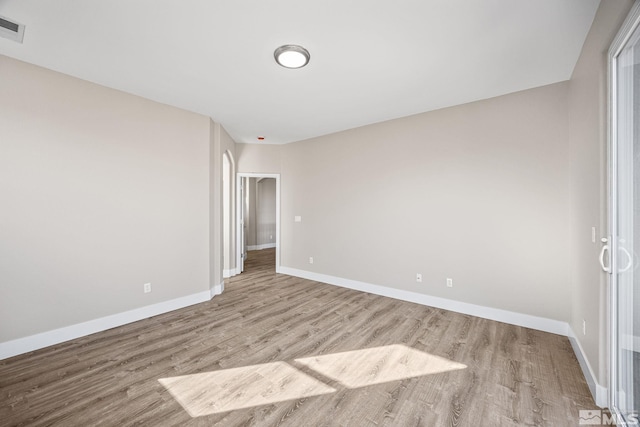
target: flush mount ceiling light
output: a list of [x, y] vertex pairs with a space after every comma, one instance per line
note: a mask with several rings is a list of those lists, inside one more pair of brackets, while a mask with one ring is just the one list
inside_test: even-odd
[[304, 48], [298, 45], [284, 45], [277, 48], [274, 53], [275, 60], [280, 65], [286, 68], [293, 68], [291, 69], [301, 68], [308, 64], [310, 57], [309, 52]]

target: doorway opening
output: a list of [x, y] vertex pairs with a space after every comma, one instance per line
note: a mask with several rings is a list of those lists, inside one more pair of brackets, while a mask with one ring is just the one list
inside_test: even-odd
[[240, 273], [254, 264], [259, 264], [262, 268], [265, 262], [273, 263], [275, 258], [275, 271], [279, 273], [280, 265], [280, 174], [273, 174], [237, 173], [237, 184], [238, 193], [236, 210], [237, 238], [236, 245], [237, 249], [236, 254]]

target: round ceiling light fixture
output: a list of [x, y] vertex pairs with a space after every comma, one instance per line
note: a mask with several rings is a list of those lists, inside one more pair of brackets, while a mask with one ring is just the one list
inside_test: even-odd
[[306, 49], [298, 45], [284, 45], [277, 48], [274, 53], [274, 57], [277, 63], [283, 67], [292, 69], [301, 68], [307, 65], [310, 59], [310, 54]]

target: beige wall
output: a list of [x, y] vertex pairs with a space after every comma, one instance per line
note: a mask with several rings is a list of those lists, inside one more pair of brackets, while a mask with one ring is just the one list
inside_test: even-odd
[[[352, 130], [280, 147], [238, 144], [240, 171], [282, 172], [282, 266], [291, 267], [525, 313], [569, 321], [600, 384], [607, 386], [607, 280], [596, 261], [601, 244], [591, 242], [591, 227], [596, 226], [598, 239], [606, 234], [607, 49], [634, 1], [602, 1], [572, 77], [568, 82]], [[454, 278], [454, 289], [442, 288], [445, 277]], [[417, 271], [424, 275], [423, 286], [413, 282]], [[302, 215], [303, 223], [293, 223], [293, 215]], [[582, 334], [582, 319], [587, 323], [587, 335]], [[308, 256], [314, 256], [314, 265], [308, 265]]]
[[[572, 307], [571, 326], [577, 337], [598, 380], [603, 386], [607, 386], [607, 342], [606, 338], [607, 292], [606, 275], [601, 271], [597, 259], [601, 244], [598, 239], [606, 236], [607, 214], [606, 210], [607, 196], [606, 190], [607, 174], [607, 51], [632, 4], [632, 0], [606, 1], [601, 3], [570, 81], [569, 96], [571, 156], [571, 247]], [[591, 229], [596, 226], [598, 242], [591, 243]], [[587, 325], [587, 335], [582, 334], [583, 318]]]
[[[226, 131], [219, 123], [209, 120], [210, 124], [210, 145], [209, 160], [210, 164], [209, 183], [210, 194], [209, 194], [211, 222], [210, 235], [210, 255], [211, 259], [210, 270], [210, 274], [211, 280], [210, 285], [212, 289], [217, 286], [223, 284], [223, 276], [225, 265], [225, 254], [223, 225], [224, 221], [224, 204], [222, 199], [223, 193], [223, 179], [222, 175], [223, 167], [223, 155], [227, 151], [233, 159], [235, 155], [235, 143]], [[235, 268], [235, 258], [229, 254], [230, 262], [230, 268]], [[230, 225], [235, 229], [235, 221]], [[234, 233], [231, 238], [235, 238]]]
[[[591, 226], [596, 226], [600, 238], [606, 225], [606, 50], [633, 1], [602, 1], [571, 81], [382, 123], [283, 146], [235, 144], [221, 125], [210, 119], [0, 56], [0, 195], [0, 342], [5, 341], [207, 290], [223, 282], [221, 155], [227, 150], [235, 160], [238, 172], [282, 173], [281, 262], [284, 266], [553, 319], [569, 321], [601, 383], [606, 383], [606, 279], [595, 262], [600, 245], [590, 243]], [[153, 293], [142, 294], [142, 283], [152, 282]], [[454, 288], [444, 287], [446, 276], [454, 279]], [[583, 318], [588, 323], [586, 337], [581, 334]], [[423, 274], [423, 284], [414, 282], [418, 272]], [[235, 259], [228, 259], [226, 268], [235, 268]], [[292, 222], [295, 215], [303, 216], [301, 224]]]
[[[208, 290], [209, 286], [209, 119], [201, 116], [0, 56], [0, 192], [2, 199], [0, 216], [0, 342], [41, 332]], [[143, 294], [143, 285], [152, 282], [153, 293]]]
[[264, 245], [275, 244], [276, 240], [276, 180], [273, 178], [263, 178], [261, 179], [252, 177], [246, 179], [246, 191], [245, 220], [246, 226], [245, 231], [246, 243], [249, 250], [255, 250], [257, 246], [264, 248]]
[[[209, 193], [208, 197], [209, 203], [210, 222], [209, 235], [209, 252], [210, 262], [209, 266], [210, 284], [210, 288], [223, 283], [223, 276], [224, 262], [223, 249], [219, 244], [223, 238], [222, 225], [223, 227], [223, 207], [222, 198], [217, 196], [223, 194], [223, 186], [222, 177], [213, 167], [209, 169]], [[221, 126], [209, 118], [209, 154], [208, 161], [210, 165], [220, 165], [220, 170], [222, 170]]]
[[256, 245], [266, 245], [275, 244], [276, 240], [276, 180], [273, 178], [265, 178], [257, 181], [256, 190]]
[[232, 270], [235, 270], [235, 219], [234, 215], [235, 211], [234, 195], [235, 171], [232, 156], [227, 152], [223, 157], [223, 170], [222, 174], [223, 186], [223, 248], [224, 268], [227, 272], [228, 277], [232, 275]]
[[285, 146], [281, 145], [238, 144], [237, 143], [236, 150], [238, 172], [249, 173], [280, 173], [281, 169], [281, 154]]
[[[236, 144], [223, 126], [220, 126], [220, 132], [221, 144], [220, 142], [221, 157], [226, 153], [231, 163], [231, 170], [229, 183], [230, 191], [230, 198], [228, 206], [229, 224], [228, 223], [229, 244], [225, 252], [223, 241], [223, 257], [225, 257], [229, 269], [234, 270], [238, 267], [236, 257], [236, 205], [235, 201], [236, 193], [236, 159]], [[218, 163], [221, 164], [222, 160]]]
[[257, 185], [256, 178], [246, 178], [245, 192], [246, 196], [245, 213], [245, 238], [247, 247], [249, 247], [257, 245]]
[[[283, 266], [476, 304], [554, 319], [568, 321], [570, 316], [570, 294], [568, 261], [569, 197], [567, 113], [567, 83], [561, 83], [474, 103], [377, 124], [283, 146], [280, 162], [273, 158], [273, 147], [239, 145], [239, 164], [255, 170], [274, 172], [271, 168], [280, 163], [282, 178], [282, 227], [281, 262]], [[454, 278], [454, 288], [445, 287], [446, 277]], [[415, 283], [415, 273], [423, 273], [423, 284]], [[293, 223], [296, 215], [302, 216], [302, 223]], [[310, 256], [314, 256], [314, 265], [307, 263]], [[263, 164], [258, 163], [261, 158], [269, 159]]]

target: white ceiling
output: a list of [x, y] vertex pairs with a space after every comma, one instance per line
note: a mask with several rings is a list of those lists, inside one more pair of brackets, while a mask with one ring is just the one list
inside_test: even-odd
[[[27, 25], [23, 45], [0, 38], [0, 53], [18, 59], [113, 88], [210, 116], [223, 125], [237, 142], [257, 143], [257, 136], [264, 135], [267, 143], [288, 143], [359, 126], [495, 96], [569, 79], [600, 1], [596, 0], [326, 0], [0, 0], [0, 15]], [[289, 70], [276, 65], [272, 52], [282, 44], [300, 44], [311, 52], [311, 63], [303, 69]]]

